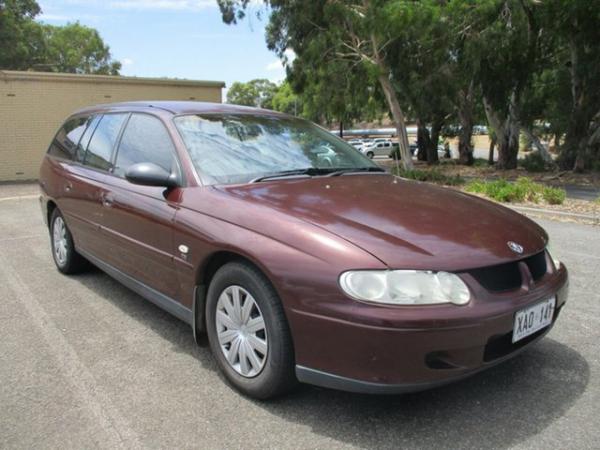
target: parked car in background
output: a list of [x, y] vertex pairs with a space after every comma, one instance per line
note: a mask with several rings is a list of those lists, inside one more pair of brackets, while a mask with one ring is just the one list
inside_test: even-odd
[[553, 259], [547, 249], [548, 237], [539, 225], [512, 210], [468, 194], [392, 176], [336, 136], [307, 121], [263, 109], [192, 102], [131, 102], [86, 108], [70, 116], [53, 139], [40, 169], [41, 212], [48, 225], [52, 256], [59, 271], [67, 275], [85, 270], [90, 262], [131, 289], [190, 325], [195, 336], [206, 332], [216, 363], [229, 383], [244, 394], [263, 400], [288, 391], [299, 381], [330, 388], [367, 393], [396, 393], [421, 390], [461, 379], [513, 357], [546, 334], [554, 324], [567, 299], [568, 276], [566, 267]]
[[352, 139], [346, 142], [348, 142], [348, 143], [358, 150], [359, 150], [365, 145], [362, 140], [358, 139]]
[[372, 159], [376, 156], [382, 156], [389, 157], [393, 149], [393, 145], [391, 140], [387, 139], [375, 139], [370, 145], [366, 145], [361, 148], [360, 151], [369, 158]]
[[478, 135], [486, 135], [488, 134], [488, 130], [487, 126], [481, 125], [475, 125], [473, 128], [473, 134]]

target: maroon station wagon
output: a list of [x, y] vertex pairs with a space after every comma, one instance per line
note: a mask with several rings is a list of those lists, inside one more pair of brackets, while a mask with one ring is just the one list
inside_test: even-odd
[[87, 108], [70, 116], [52, 141], [40, 170], [41, 208], [49, 227], [53, 258], [59, 271], [70, 275], [93, 264], [134, 291], [192, 326], [194, 337], [206, 332], [214, 357], [228, 382], [246, 395], [264, 399], [283, 393], [300, 382], [349, 391], [369, 393], [399, 393], [426, 389], [466, 377], [512, 357], [548, 332], [567, 300], [568, 270], [549, 255], [547, 234], [537, 224], [511, 210], [467, 194], [393, 176], [339, 138], [307, 121], [266, 110], [195, 102], [132, 102]]

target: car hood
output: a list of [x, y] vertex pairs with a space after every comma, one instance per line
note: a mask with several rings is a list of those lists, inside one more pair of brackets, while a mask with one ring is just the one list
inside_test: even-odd
[[[310, 223], [338, 236], [365, 250], [392, 268], [439, 270], [457, 271], [499, 264], [520, 259], [543, 250], [548, 240], [544, 230], [532, 221], [508, 208], [455, 190], [402, 179], [386, 174], [349, 174], [341, 176], [280, 180], [236, 186], [217, 187], [221, 192], [247, 202], [259, 204]], [[511, 241], [523, 246], [523, 254], [516, 254], [507, 244]]]

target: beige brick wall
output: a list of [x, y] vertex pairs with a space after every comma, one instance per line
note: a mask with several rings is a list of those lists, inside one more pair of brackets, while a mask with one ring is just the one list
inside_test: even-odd
[[27, 180], [37, 179], [41, 160], [53, 136], [66, 117], [76, 110], [86, 106], [123, 101], [144, 100], [191, 100], [215, 102], [221, 103], [223, 83], [217, 82], [80, 75], [25, 72], [0, 71], [0, 181]]

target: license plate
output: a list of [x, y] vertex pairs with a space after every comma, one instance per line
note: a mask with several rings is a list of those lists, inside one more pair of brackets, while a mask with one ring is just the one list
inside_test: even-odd
[[517, 312], [515, 316], [512, 341], [514, 343], [530, 335], [551, 324], [555, 307], [556, 299], [553, 297], [549, 299]]

